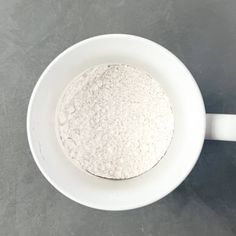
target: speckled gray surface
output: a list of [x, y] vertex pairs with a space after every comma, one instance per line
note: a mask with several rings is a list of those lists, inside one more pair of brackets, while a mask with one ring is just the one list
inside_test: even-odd
[[236, 113], [236, 13], [236, 0], [153, 0], [142, 1], [128, 0], [93, 1], [73, 0], [38, 0], [0, 0], [0, 236], [36, 236], [43, 235], [54, 236], [74, 235], [85, 236], [148, 236], [163, 235], [168, 236], [177, 235], [184, 236], [203, 235], [227, 236], [236, 235], [236, 143], [216, 142], [206, 142], [197, 165], [186, 181], [171, 194], [160, 201], [144, 208], [125, 212], [106, 212], [90, 209], [73, 202], [56, 191], [44, 178], [33, 161], [27, 142], [25, 124], [27, 105], [33, 88], [41, 73], [50, 61], [67, 47], [90, 36], [107, 33], [128, 33], [142, 36], [160, 43], [176, 54], [186, 64], [193, 74], [203, 94], [208, 112]]

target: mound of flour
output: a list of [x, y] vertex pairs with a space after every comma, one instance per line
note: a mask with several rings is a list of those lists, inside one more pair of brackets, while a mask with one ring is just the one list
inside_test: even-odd
[[56, 113], [56, 130], [58, 138], [66, 156], [76, 165], [86, 171], [98, 176], [115, 179], [124, 179], [138, 176], [153, 167], [163, 156], [167, 150], [173, 134], [174, 124], [174, 120], [170, 104], [166, 94], [157, 81], [145, 72], [131, 66], [124, 64], [110, 64], [105, 65], [98, 65], [88, 69], [74, 79], [65, 89], [59, 101]]

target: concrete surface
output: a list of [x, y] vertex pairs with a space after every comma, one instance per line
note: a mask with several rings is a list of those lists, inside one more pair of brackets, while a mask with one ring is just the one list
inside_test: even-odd
[[37, 236], [41, 235], [52, 236], [76, 235], [83, 236], [151, 236], [161, 235], [170, 236], [185, 236], [202, 235], [227, 236], [236, 235], [236, 143], [206, 142], [199, 160], [194, 170], [182, 185], [166, 198], [147, 207], [126, 212], [106, 212], [90, 209], [73, 202], [56, 191], [44, 178], [33, 161], [27, 142], [25, 125], [27, 105], [33, 88], [43, 70], [52, 59], [69, 46], [90, 36], [107, 33], [128, 33], [143, 36], [160, 43], [179, 56], [192, 72], [203, 94], [208, 112], [236, 113], [236, 0], [230, 0], [128, 0], [99, 0], [95, 1], [71, 0], [7, 0], [0, 0], [0, 236]]

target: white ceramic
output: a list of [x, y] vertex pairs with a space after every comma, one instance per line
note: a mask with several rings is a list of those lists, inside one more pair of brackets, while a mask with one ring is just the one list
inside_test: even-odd
[[[34, 159], [42, 173], [53, 186], [67, 197], [77, 202], [93, 208], [108, 210], [124, 210], [136, 208], [147, 205], [164, 197], [178, 186], [190, 172], [198, 159], [205, 138], [206, 114], [202, 96], [196, 83], [189, 71], [177, 57], [161, 46], [151, 41], [137, 36], [117, 34], [111, 34], [90, 38], [74, 45], [66, 50], [53, 60], [43, 73], [35, 87], [30, 100], [27, 117], [27, 133], [30, 146]], [[103, 179], [86, 173], [78, 169], [65, 157], [57, 141], [54, 128], [54, 117], [57, 102], [64, 88], [70, 80], [87, 68], [100, 63], [124, 63], [131, 64], [148, 72], [161, 83], [167, 92], [172, 103], [175, 120], [175, 129], [173, 139], [166, 155], [156, 166], [146, 173], [133, 179], [119, 181]], [[236, 120], [234, 116], [220, 115], [207, 115], [207, 138], [231, 140], [236, 140], [236, 132], [232, 132], [233, 124], [236, 131]]]

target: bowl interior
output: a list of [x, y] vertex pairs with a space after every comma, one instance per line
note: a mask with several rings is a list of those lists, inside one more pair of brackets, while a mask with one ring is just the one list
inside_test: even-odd
[[[28, 137], [33, 156], [40, 170], [52, 185], [69, 198], [82, 204], [99, 209], [112, 210], [122, 210], [135, 208], [146, 205], [162, 198], [179, 185], [188, 174], [196, 162], [203, 143], [205, 132], [205, 112], [201, 94], [192, 76], [183, 64], [171, 53], [159, 45], [143, 38], [127, 35], [104, 35], [85, 40], [71, 47], [58, 56], [46, 69], [41, 76], [33, 92], [28, 109], [27, 126]], [[109, 180], [93, 176], [78, 169], [65, 157], [57, 141], [54, 126], [55, 109], [59, 98], [63, 90], [70, 80], [87, 68], [94, 65], [104, 63], [127, 63], [147, 71], [164, 87], [171, 101], [175, 119], [175, 126], [174, 135], [170, 146], [165, 156], [154, 168], [142, 175], [132, 179], [119, 181], [115, 180]]]

